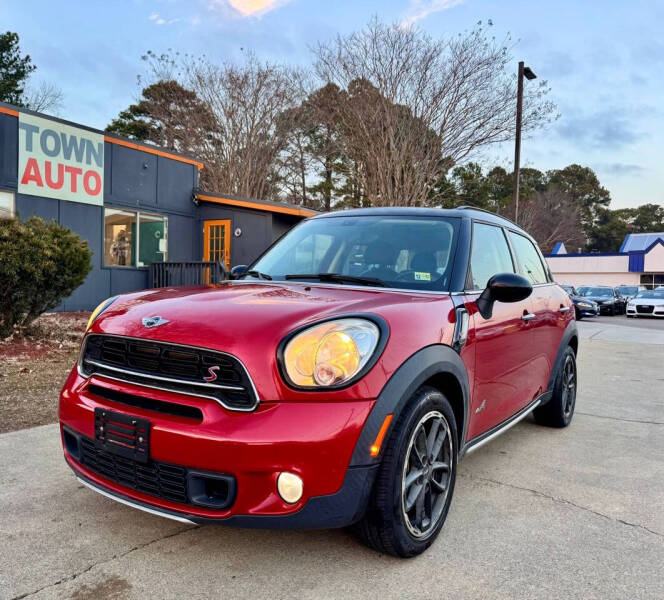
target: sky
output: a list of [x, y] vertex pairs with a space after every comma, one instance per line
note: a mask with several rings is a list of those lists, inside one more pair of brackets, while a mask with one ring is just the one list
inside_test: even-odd
[[[651, 203], [664, 204], [664, 76], [664, 37], [660, 28], [664, 20], [664, 3], [660, 0], [553, 0], [536, 2], [525, 0], [225, 0], [69, 0], [65, 3], [48, 0], [0, 0], [0, 29], [18, 32], [22, 51], [29, 54], [38, 68], [34, 79], [56, 83], [65, 95], [59, 117], [102, 129], [140, 93], [136, 78], [145, 68], [140, 58], [148, 49], [160, 54], [168, 49], [218, 60], [239, 60], [249, 49], [262, 59], [306, 66], [311, 61], [311, 45], [362, 28], [372, 17], [418, 27], [435, 36], [451, 36], [470, 29], [479, 21], [492, 21], [494, 35], [499, 41], [509, 33], [513, 41], [513, 71], [521, 59], [542, 79], [548, 80], [552, 91], [548, 97], [557, 105], [560, 118], [546, 129], [537, 131], [522, 141], [522, 166], [548, 170], [576, 163], [593, 168], [612, 195], [612, 209]], [[513, 147], [507, 144], [484, 150], [480, 156], [483, 165], [512, 167]]]

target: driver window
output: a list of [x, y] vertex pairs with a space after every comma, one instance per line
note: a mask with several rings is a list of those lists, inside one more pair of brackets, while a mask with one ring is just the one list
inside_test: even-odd
[[473, 229], [470, 270], [471, 289], [476, 290], [483, 290], [492, 276], [499, 273], [515, 273], [509, 248], [502, 228], [482, 223], [473, 223]]

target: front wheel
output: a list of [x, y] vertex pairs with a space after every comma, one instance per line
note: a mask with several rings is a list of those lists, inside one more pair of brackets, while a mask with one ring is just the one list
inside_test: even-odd
[[356, 532], [363, 542], [377, 551], [405, 558], [416, 556], [428, 548], [439, 534], [447, 515], [453, 494], [456, 475], [458, 444], [454, 414], [445, 396], [433, 388], [423, 387], [415, 393], [401, 415], [388, 441], [365, 516], [356, 526]]
[[567, 427], [571, 421], [574, 413], [577, 389], [577, 379], [576, 356], [572, 348], [568, 346], [563, 356], [562, 367], [556, 378], [551, 399], [543, 406], [536, 408], [533, 412], [537, 424], [555, 427]]

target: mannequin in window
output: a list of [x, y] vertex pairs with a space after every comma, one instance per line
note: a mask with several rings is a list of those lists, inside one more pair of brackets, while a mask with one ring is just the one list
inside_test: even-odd
[[124, 229], [119, 231], [111, 246], [111, 255], [113, 258], [116, 265], [125, 266], [128, 264], [127, 260], [130, 259], [131, 248], [131, 244], [128, 238], [127, 232]]

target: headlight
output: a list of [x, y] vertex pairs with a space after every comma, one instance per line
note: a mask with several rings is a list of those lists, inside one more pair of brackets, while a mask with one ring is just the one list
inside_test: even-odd
[[592, 308], [592, 305], [588, 303], [582, 302], [580, 302], [579, 301], [578, 306], [585, 308]]
[[88, 322], [86, 328], [86, 333], [89, 329], [98, 316], [110, 306], [119, 296], [115, 296], [105, 300], [97, 306], [91, 314]]
[[372, 358], [380, 340], [380, 329], [374, 322], [360, 318], [342, 318], [315, 325], [298, 333], [288, 341], [283, 352], [283, 364], [285, 373], [292, 384], [302, 387], [327, 387], [343, 385], [359, 374]]

